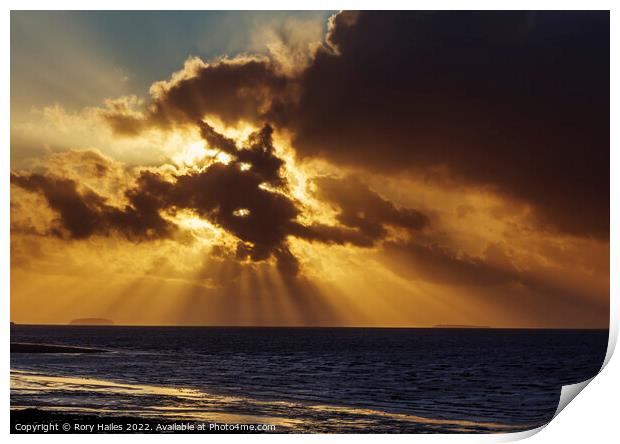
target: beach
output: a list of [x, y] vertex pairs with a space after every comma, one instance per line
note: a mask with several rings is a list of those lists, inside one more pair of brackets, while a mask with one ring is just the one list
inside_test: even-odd
[[[176, 430], [173, 425], [181, 423], [253, 426], [248, 432], [307, 433], [505, 433], [531, 429], [549, 422], [555, 411], [562, 385], [586, 380], [598, 372], [606, 349], [607, 331], [568, 331], [464, 329], [310, 329], [298, 328], [48, 327], [21, 326], [12, 330], [12, 339], [17, 343], [35, 344], [44, 338], [51, 345], [67, 347], [63, 353], [40, 352], [11, 354], [11, 424], [83, 423], [92, 425], [122, 423], [155, 425], [155, 429], [141, 432], [203, 433], [210, 430]], [[107, 351], [103, 353], [80, 353], [81, 349]], [[82, 433], [107, 433], [106, 428]]]

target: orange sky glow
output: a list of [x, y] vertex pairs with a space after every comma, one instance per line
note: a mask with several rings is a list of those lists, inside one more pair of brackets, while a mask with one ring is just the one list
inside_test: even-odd
[[[119, 325], [217, 325], [427, 327], [446, 324], [530, 328], [607, 328], [609, 317], [609, 177], [595, 178], [599, 167], [608, 174], [608, 144], [591, 137], [591, 154], [583, 174], [566, 170], [579, 163], [568, 139], [580, 142], [558, 119], [545, 122], [549, 131], [539, 132], [540, 117], [513, 117], [523, 103], [504, 110], [452, 90], [448, 96], [433, 95], [432, 75], [416, 68], [410, 82], [425, 84], [423, 93], [410, 93], [426, 104], [410, 121], [402, 117], [412, 105], [404, 82], [391, 90], [387, 82], [364, 80], [365, 61], [352, 68], [361, 40], [383, 25], [365, 14], [341, 13], [325, 17], [284, 17], [258, 25], [242, 51], [190, 57], [164, 80], [151, 79], [149, 91], [108, 88], [110, 96], [102, 98], [64, 82], [57, 72], [41, 70], [39, 82], [61, 86], [64, 92], [43, 104], [35, 103], [15, 79], [21, 56], [12, 67], [11, 170], [11, 320], [18, 323], [65, 324], [76, 318], [107, 318]], [[119, 71], [131, 78], [132, 71], [102, 58], [91, 62], [99, 85], [118, 82]], [[82, 58], [98, 44], [86, 38], [82, 48], [59, 46], [65, 59]], [[388, 50], [378, 67], [394, 63], [405, 70], [396, 50]], [[354, 91], [359, 80], [361, 90], [387, 88], [382, 94], [361, 96]], [[551, 98], [559, 108], [568, 106], [560, 93]], [[579, 134], [600, 131], [595, 122]], [[347, 77], [347, 86], [325, 81]], [[353, 89], [330, 102], [344, 87]], [[503, 95], [500, 84], [488, 94]], [[326, 96], [316, 95], [319, 83]], [[384, 76], [368, 68], [369, 76]]]

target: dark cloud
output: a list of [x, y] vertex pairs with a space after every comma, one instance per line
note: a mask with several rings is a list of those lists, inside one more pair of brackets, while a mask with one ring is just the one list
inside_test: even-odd
[[89, 175], [95, 178], [102, 178], [112, 172], [112, 167], [109, 160], [96, 150], [90, 149], [84, 150], [74, 150], [61, 152], [53, 154], [48, 161], [54, 164], [54, 166], [68, 167], [73, 167], [78, 174]]
[[[281, 271], [296, 274], [300, 265], [288, 246], [288, 236], [329, 244], [350, 244], [367, 248], [386, 236], [384, 225], [395, 225], [411, 229], [419, 229], [427, 223], [426, 216], [414, 210], [397, 208], [354, 179], [343, 179], [343, 189], [339, 191], [336, 179], [322, 179], [321, 189], [327, 199], [339, 206], [341, 225], [332, 226], [323, 224], [303, 225], [297, 220], [302, 210], [302, 204], [289, 196], [287, 183], [282, 174], [284, 163], [276, 154], [273, 145], [272, 128], [268, 125], [250, 135], [247, 141], [239, 146], [232, 140], [218, 133], [206, 123], [201, 123], [201, 132], [210, 145], [231, 155], [231, 161], [227, 164], [216, 162], [200, 169], [176, 174], [172, 179], [152, 171], [142, 171], [134, 184], [123, 193], [128, 202], [122, 209], [109, 205], [103, 197], [69, 179], [37, 174], [11, 174], [12, 183], [25, 189], [41, 193], [46, 199], [50, 207], [59, 214], [59, 228], [53, 232], [60, 236], [66, 231], [71, 238], [81, 239], [96, 235], [109, 235], [115, 232], [136, 240], [144, 240], [170, 236], [176, 226], [162, 215], [188, 210], [238, 238], [237, 259], [259, 261], [274, 257]], [[367, 211], [363, 217], [358, 214], [362, 211]], [[249, 168], [240, 168], [245, 163]]]
[[[144, 125], [166, 125], [172, 122], [192, 123], [211, 113], [230, 123], [240, 120], [266, 121], [292, 132], [298, 155], [324, 157], [337, 164], [360, 167], [384, 173], [419, 173], [435, 167], [447, 167], [452, 179], [476, 186], [491, 186], [504, 195], [532, 204], [540, 226], [571, 234], [609, 238], [609, 12], [603, 11], [477, 12], [476, 11], [339, 13], [333, 20], [325, 44], [317, 50], [311, 63], [296, 75], [283, 76], [268, 59], [249, 58], [191, 65], [184, 70], [192, 74], [172, 80], [167, 87], [158, 89], [144, 120], [123, 111], [108, 113], [112, 126], [129, 133]], [[126, 114], [127, 125], [118, 124]]]
[[417, 279], [438, 284], [476, 286], [501, 285], [521, 281], [522, 278], [517, 270], [511, 265], [504, 267], [493, 265], [489, 261], [454, 252], [436, 245], [424, 245], [412, 241], [408, 242], [385, 242], [382, 254], [383, 258], [392, 270], [410, 279]]
[[[603, 296], [597, 303], [592, 296], [597, 294], [590, 288], [578, 285], [558, 276], [554, 269], [537, 266], [533, 264], [527, 269], [521, 269], [515, 266], [503, 246], [495, 243], [488, 244], [482, 257], [476, 257], [431, 243], [424, 244], [412, 239], [405, 242], [388, 241], [383, 244], [383, 249], [377, 253], [390, 270], [407, 279], [473, 289], [475, 297], [487, 298], [487, 304], [492, 301], [500, 291], [507, 306], [513, 305], [514, 310], [525, 311], [525, 316], [534, 315], [531, 306], [553, 307], [560, 312], [568, 305], [575, 305], [590, 317], [594, 311], [597, 322], [604, 322], [608, 313], [608, 304]], [[609, 290], [603, 290], [605, 295]]]
[[283, 106], [275, 102], [286, 101], [291, 93], [290, 79], [285, 76], [278, 74], [276, 66], [266, 58], [242, 57], [230, 60], [221, 60], [215, 63], [205, 64], [197, 60], [188, 61], [184, 69], [185, 75], [169, 82], [156, 84], [153, 94], [153, 102], [144, 116], [137, 115], [122, 103], [112, 102], [112, 106], [102, 112], [102, 116], [116, 132], [127, 135], [134, 135], [146, 128], [153, 126], [165, 127], [177, 123], [192, 124], [210, 114], [215, 114], [226, 123], [235, 123], [241, 120], [257, 122], [264, 121], [274, 108]]
[[337, 16], [328, 41], [338, 50], [319, 49], [312, 64], [301, 75], [298, 105], [282, 116], [281, 125], [292, 129], [295, 135], [294, 146], [301, 155], [325, 157], [336, 163], [359, 166], [385, 172], [413, 172], [436, 166], [447, 166], [453, 177], [475, 185], [494, 185], [498, 191], [533, 204], [542, 224], [548, 224], [569, 233], [607, 238], [609, 234], [609, 12], [512, 12], [380, 12], [344, 13]]
[[130, 189], [126, 194], [130, 204], [121, 209], [108, 205], [105, 198], [86, 188], [79, 190], [78, 184], [71, 179], [61, 178], [39, 174], [17, 174], [11, 173], [11, 183], [30, 191], [42, 193], [50, 208], [57, 212], [59, 216], [57, 223], [51, 230], [51, 234], [61, 237], [67, 237], [75, 239], [83, 239], [95, 235], [109, 235], [113, 232], [118, 232], [133, 240], [139, 240], [166, 237], [170, 236], [173, 230], [172, 225], [160, 216], [158, 209], [160, 205], [150, 194]]
[[[165, 209], [188, 209], [221, 227], [241, 240], [237, 253], [240, 258], [263, 260], [273, 256], [282, 270], [296, 271], [299, 266], [287, 247], [287, 237], [292, 236], [307, 240], [331, 244], [348, 244], [367, 247], [386, 235], [383, 224], [397, 225], [412, 229], [419, 229], [427, 223], [426, 217], [417, 211], [408, 209], [396, 209], [393, 204], [382, 199], [358, 181], [347, 179], [342, 184], [349, 184], [340, 194], [334, 189], [335, 179], [324, 179], [322, 183], [326, 194], [342, 208], [341, 226], [332, 226], [319, 224], [303, 225], [296, 220], [300, 213], [300, 204], [286, 194], [261, 187], [264, 183], [275, 185], [286, 191], [287, 185], [281, 174], [283, 163], [274, 153], [271, 127], [266, 124], [262, 130], [252, 133], [244, 147], [237, 147], [232, 139], [226, 139], [205, 124], [202, 132], [220, 148], [236, 157], [228, 165], [217, 163], [202, 171], [177, 176], [171, 191], [154, 182], [147, 187], [149, 191], [154, 186], [164, 192], [157, 199], [164, 203]], [[355, 208], [359, 211], [367, 211], [368, 216], [357, 221], [345, 217]], [[242, 163], [250, 164], [250, 169], [244, 170], [237, 166]]]
[[238, 148], [235, 141], [218, 133], [206, 122], [199, 121], [198, 124], [201, 134], [210, 147], [228, 154], [235, 157], [237, 163], [251, 165], [253, 172], [266, 182], [276, 185], [284, 185], [284, 182], [280, 176], [280, 170], [284, 164], [284, 161], [275, 155], [273, 143], [273, 129], [270, 125], [265, 124], [262, 129], [251, 134], [245, 146]]
[[178, 176], [172, 192], [167, 196], [167, 206], [172, 207], [190, 209], [202, 217], [211, 221], [225, 229], [243, 241], [254, 245], [247, 251], [253, 260], [262, 260], [268, 258], [276, 248], [284, 244], [291, 227], [300, 211], [294, 202], [285, 195], [263, 189], [259, 185], [264, 182], [260, 175], [251, 171], [243, 171], [231, 164], [227, 165], [216, 163], [203, 172]]
[[316, 179], [318, 190], [318, 197], [337, 206], [339, 211], [337, 218], [340, 223], [346, 226], [358, 229], [367, 236], [374, 239], [384, 238], [387, 234], [386, 225], [404, 228], [410, 230], [420, 230], [429, 224], [429, 219], [425, 214], [413, 209], [395, 207], [393, 203], [384, 199], [355, 177], [351, 176], [342, 179], [325, 177]]
[[237, 147], [235, 141], [215, 131], [212, 126], [205, 122], [198, 120], [197, 124], [200, 129], [200, 133], [203, 138], [211, 148], [219, 150], [229, 154], [233, 154], [237, 151]]
[[297, 237], [310, 241], [314, 241], [322, 243], [341, 245], [349, 244], [361, 247], [372, 247], [377, 239], [368, 236], [357, 229], [347, 227], [327, 225], [327, 224], [316, 223], [310, 226], [297, 225], [293, 227], [293, 234]]

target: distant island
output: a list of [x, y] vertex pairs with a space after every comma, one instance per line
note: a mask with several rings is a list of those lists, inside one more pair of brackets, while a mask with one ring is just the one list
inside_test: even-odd
[[115, 323], [111, 320], [103, 318], [81, 318], [72, 320], [69, 324], [72, 325], [80, 325], [84, 326], [88, 325], [107, 326], [115, 325], [113, 324]]
[[450, 329], [448, 328], [457, 329], [462, 329], [466, 328], [477, 329], [485, 329], [492, 328], [489, 326], [469, 325], [447, 324], [441, 324], [439, 325], [435, 325], [434, 328], [443, 328]]

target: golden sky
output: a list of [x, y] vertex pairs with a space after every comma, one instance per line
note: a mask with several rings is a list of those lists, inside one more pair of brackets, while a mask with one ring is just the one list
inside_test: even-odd
[[[11, 320], [20, 323], [66, 323], [76, 318], [108, 318], [119, 324], [354, 326], [426, 326], [456, 324], [508, 327], [579, 328], [608, 327], [609, 307], [609, 15], [597, 12], [499, 13], [256, 13], [183, 15], [159, 13], [18, 13], [12, 13], [11, 220]], [[85, 38], [81, 39], [46, 38], [59, 23]], [[157, 38], [167, 28], [184, 37]], [[206, 28], [209, 38], [193, 30]]]

